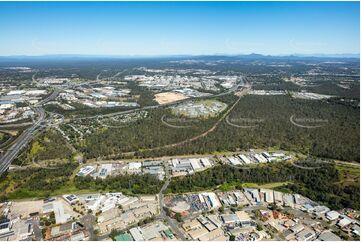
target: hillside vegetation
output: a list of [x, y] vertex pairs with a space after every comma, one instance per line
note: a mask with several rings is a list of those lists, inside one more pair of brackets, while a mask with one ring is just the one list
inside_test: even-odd
[[[286, 183], [274, 189], [279, 189], [284, 191], [288, 191], [301, 194], [315, 201], [319, 201], [329, 206], [334, 209], [338, 209], [348, 207], [359, 209], [360, 197], [359, 177], [352, 181], [343, 185], [342, 180], [344, 179], [334, 163], [318, 163], [319, 169], [301, 169], [292, 165], [291, 163], [285, 163], [283, 162], [253, 167], [249, 169], [239, 169], [228, 166], [217, 166], [208, 170], [183, 177], [173, 179], [167, 189], [167, 193], [180, 193], [200, 191], [211, 189], [224, 188], [225, 184], [238, 185], [238, 189], [245, 183], [269, 184], [270, 183]], [[304, 161], [302, 166], [311, 167], [315, 167], [315, 160]]]

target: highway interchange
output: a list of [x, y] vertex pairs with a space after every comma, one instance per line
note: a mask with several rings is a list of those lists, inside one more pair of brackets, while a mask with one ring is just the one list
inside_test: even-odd
[[[38, 117], [31, 127], [25, 130], [13, 143], [11, 147], [4, 152], [0, 158], [0, 175], [1, 175], [8, 170], [10, 166], [12, 161], [19, 155], [23, 148], [27, 146], [37, 132], [48, 126], [53, 126], [54, 124], [53, 120], [55, 115], [59, 115], [57, 114], [51, 113], [47, 116], [42, 106], [48, 102], [55, 99], [58, 95], [61, 89], [57, 88], [49, 96], [38, 103], [34, 106], [31, 107]], [[136, 111], [147, 110], [174, 105], [188, 100], [190, 99], [186, 99], [166, 104], [160, 105], [147, 106], [139, 108], [118, 112], [107, 114], [91, 116], [87, 117], [79, 118], [77, 119], [90, 119], [94, 118], [107, 117], [131, 113]], [[230, 89], [225, 92], [215, 95], [207, 96], [207, 98], [223, 96], [237, 91], [240, 87], [245, 86], [247, 82], [246, 82], [245, 78], [241, 77], [239, 82]], [[60, 114], [62, 122], [65, 118]], [[99, 76], [98, 74], [97, 78], [98, 80]], [[35, 78], [33, 75], [33, 81]]]
[[27, 129], [14, 141], [12, 146], [0, 157], [0, 175], [1, 175], [8, 170], [11, 163], [18, 155], [25, 146], [31, 141], [35, 134], [44, 128], [52, 119], [50, 118], [46, 119], [45, 111], [42, 107], [44, 104], [56, 98], [59, 93], [58, 88], [52, 92], [52, 94], [34, 106], [31, 107], [33, 111], [37, 114], [38, 118], [31, 127]]
[[18, 137], [14, 143], [5, 153], [1, 158], [0, 156], [0, 175], [7, 171], [11, 163], [17, 156], [20, 152], [31, 140], [35, 133], [39, 131], [42, 127], [42, 125], [45, 119], [45, 112], [43, 108], [39, 107], [34, 107], [33, 110], [37, 113], [39, 117], [37, 121], [31, 127], [26, 130]]

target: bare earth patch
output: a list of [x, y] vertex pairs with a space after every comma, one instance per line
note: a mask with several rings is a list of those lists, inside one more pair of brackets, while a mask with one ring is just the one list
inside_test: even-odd
[[172, 208], [173, 211], [177, 213], [182, 213], [190, 209], [190, 205], [184, 201], [180, 201], [182, 202], [179, 202], [173, 207]]
[[12, 202], [12, 205], [11, 210], [14, 215], [18, 216], [25, 217], [29, 216], [30, 213], [34, 213], [37, 212], [42, 213], [43, 200], [32, 200], [28, 201], [22, 201]]
[[155, 96], [154, 100], [160, 104], [165, 104], [181, 100], [187, 99], [188, 97], [183, 94], [179, 93], [171, 92], [165, 92], [161, 93], [155, 94]]

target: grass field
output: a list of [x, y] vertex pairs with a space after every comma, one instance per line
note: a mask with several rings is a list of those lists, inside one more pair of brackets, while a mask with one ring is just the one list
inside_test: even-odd
[[228, 191], [236, 189], [245, 188], [254, 188], [261, 189], [259, 188], [267, 189], [271, 189], [275, 190], [279, 189], [283, 189], [284, 187], [285, 186], [291, 182], [278, 182], [262, 184], [252, 183], [233, 182], [231, 183], [225, 183], [218, 187], [217, 189], [221, 190], [222, 191]]
[[348, 164], [344, 162], [336, 162], [336, 169], [339, 171], [340, 175], [340, 179], [342, 184], [359, 183], [360, 173], [360, 168], [357, 164], [353, 164], [353, 163]]

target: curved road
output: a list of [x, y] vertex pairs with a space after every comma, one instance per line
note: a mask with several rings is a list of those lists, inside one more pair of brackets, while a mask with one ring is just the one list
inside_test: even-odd
[[254, 125], [249, 125], [245, 126], [239, 125], [234, 124], [229, 121], [229, 116], [227, 116], [225, 120], [228, 125], [238, 128], [253, 128], [258, 127], [258, 124]]
[[42, 129], [44, 126], [43, 124], [45, 120], [46, 122], [45, 115], [45, 111], [41, 106], [47, 102], [55, 98], [59, 94], [59, 90], [57, 88], [52, 94], [43, 100], [41, 101], [33, 107], [32, 108], [38, 115], [39, 117], [37, 121], [31, 127], [27, 129], [18, 137], [10, 148], [6, 151], [4, 155], [0, 157], [0, 175], [1, 175], [6, 171], [7, 171], [11, 163], [17, 156], [20, 152], [32, 139], [35, 133]]
[[298, 127], [310, 129], [315, 128], [319, 128], [324, 126], [326, 125], [303, 125], [299, 124], [294, 121], [294, 116], [296, 115], [292, 115], [289, 120], [290, 120], [290, 122], [294, 125]]
[[[165, 104], [161, 104], [150, 106], [143, 107], [117, 112], [107, 114], [90, 116], [89, 117], [73, 118], [76, 120], [88, 119], [92, 119], [102, 117], [108, 117], [125, 114], [131, 113], [137, 111], [155, 109], [155, 108], [172, 106], [173, 105], [194, 99], [197, 99], [195, 98], [189, 98], [181, 100], [170, 103]], [[241, 77], [239, 83], [238, 83], [228, 90], [224, 92], [219, 94], [202, 97], [203, 98], [209, 98], [218, 97], [230, 94], [238, 90], [239, 87], [248, 87], [248, 84], [244, 77]]]
[[190, 125], [186, 126], [182, 126], [174, 125], [168, 123], [163, 119], [167, 116], [165, 115], [163, 115], [161, 119], [162, 123], [167, 126], [173, 128], [179, 128], [179, 129], [183, 128], [187, 128], [191, 127]]
[[[33, 124], [33, 126], [24, 131], [16, 140], [12, 146], [8, 149], [4, 155], [0, 157], [0, 175], [7, 171], [11, 163], [17, 156], [20, 152], [31, 140], [34, 134], [41, 129], [47, 125], [43, 125], [45, 118], [45, 111], [41, 106], [47, 102], [57, 97], [59, 93], [60, 89], [55, 89], [51, 95], [46, 98], [35, 105], [32, 109], [39, 115], [39, 119]], [[196, 140], [207, 135], [208, 133], [213, 132], [220, 123], [228, 114], [238, 102], [240, 97], [232, 106], [215, 124], [212, 128], [205, 132], [199, 135], [183, 141], [174, 144], [170, 144], [165, 146], [153, 148], [149, 150], [172, 147], [182, 145], [189, 142]], [[113, 113], [102, 115], [97, 115], [89, 117], [81, 118], [76, 119], [88, 119], [102, 117], [108, 117], [117, 115], [122, 114], [131, 113], [136, 111], [143, 110], [154, 109], [163, 106], [163, 107], [173, 105], [181, 102], [185, 100], [181, 100], [179, 101], [167, 104], [150, 106], [129, 110]], [[240, 82], [227, 91], [223, 93], [215, 95], [209, 97], [217, 97], [229, 94], [237, 90], [241, 86], [243, 86], [246, 82], [242, 76]], [[101, 73], [99, 73], [96, 80], [99, 80]], [[35, 79], [35, 76], [32, 77]]]
[[30, 141], [32, 138], [34, 134], [41, 126], [45, 118], [45, 113], [43, 109], [35, 106], [34, 111], [39, 114], [39, 119], [35, 122], [33, 126], [24, 131], [16, 140], [15, 142], [6, 152], [0, 159], [0, 175], [7, 171], [11, 163], [16, 157], [20, 152], [22, 148], [26, 146]]
[[[142, 151], [148, 151], [160, 149], [165, 148], [169, 148], [178, 146], [183, 145], [190, 142], [197, 140], [200, 138], [207, 136], [207, 135], [215, 130], [226, 116], [230, 113], [237, 104], [243, 95], [240, 95], [238, 99], [235, 102], [221, 117], [210, 129], [198, 135], [183, 141], [176, 143], [170, 144], [163, 146], [152, 148], [146, 149]], [[244, 92], [245, 94], [247, 89], [245, 89]]]
[[[211, 128], [204, 132], [198, 135], [182, 141], [175, 143], [165, 145], [151, 148], [143, 149], [140, 151], [150, 151], [162, 149], [166, 148], [170, 148], [180, 146], [194, 141], [206, 136], [210, 133], [214, 131], [228, 114], [230, 113], [240, 100], [249, 90], [248, 86], [247, 88], [245, 88], [240, 92], [242, 92], [239, 96], [239, 97], [234, 103], [221, 117]], [[133, 154], [134, 152], [135, 151], [131, 152], [126, 152], [114, 155], [108, 156], [105, 157], [109, 158], [113, 157], [117, 155], [122, 155]]]

